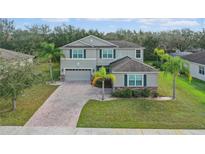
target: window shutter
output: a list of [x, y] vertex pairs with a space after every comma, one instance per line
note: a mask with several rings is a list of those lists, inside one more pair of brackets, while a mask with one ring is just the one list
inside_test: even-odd
[[124, 77], [124, 86], [127, 86], [127, 74], [125, 74]]
[[100, 56], [99, 54], [100, 58], [102, 58], [102, 49], [100, 49], [100, 54], [99, 52]]
[[86, 58], [86, 49], [84, 49], [84, 58]]
[[113, 57], [115, 60], [116, 56], [116, 50], [114, 48], [113, 53]]
[[70, 49], [70, 58], [72, 58], [72, 49]]
[[147, 76], [148, 75], [144, 74], [144, 87], [148, 86], [147, 85]]

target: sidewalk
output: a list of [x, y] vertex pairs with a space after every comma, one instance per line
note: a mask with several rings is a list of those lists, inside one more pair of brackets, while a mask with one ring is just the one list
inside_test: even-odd
[[200, 130], [202, 129], [197, 130], [189, 129], [190, 130], [174, 129], [120, 129], [100, 128], [78, 128], [58, 127], [35, 127], [11, 126], [1, 126], [0, 129], [0, 135], [205, 135], [205, 130]]

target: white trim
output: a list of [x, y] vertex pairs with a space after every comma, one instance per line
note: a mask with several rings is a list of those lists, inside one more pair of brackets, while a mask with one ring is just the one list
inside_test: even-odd
[[[143, 59], [142, 58], [142, 51], [139, 49], [135, 49], [135, 59]], [[138, 58], [137, 55], [137, 51], [140, 51], [140, 57]]]
[[[142, 48], [124, 48], [114, 47], [110, 47], [109, 48], [116, 49], [124, 49], [122, 50], [127, 49], [132, 49], [135, 50], [133, 49], [140, 50], [144, 50], [143, 46]], [[93, 46], [89, 47], [82, 47], [85, 49], [100, 49], [107, 48], [109, 47], [91, 47]], [[65, 47], [60, 47], [60, 49], [66, 49], [64, 50], [71, 49], [80, 48], [77, 46], [75, 47], [67, 47], [63, 48]]]
[[205, 64], [202, 64], [194, 62], [184, 59], [186, 61], [190, 63], [191, 63], [204, 66], [205, 68]]
[[82, 61], [91, 60], [96, 60], [96, 58], [61, 58], [61, 60], [70, 60], [68, 61], [73, 60], [73, 61], [76, 60], [84, 60]]
[[[101, 49], [102, 52], [101, 59], [106, 59], [104, 60], [109, 59], [115, 59], [114, 56], [114, 49], [110, 48], [105, 48]], [[103, 51], [104, 49], [108, 49], [112, 50], [112, 58], [107, 58], [109, 57], [105, 58], [103, 56]], [[108, 57], [108, 54], [107, 55]]]
[[[81, 43], [86, 44], [88, 45], [87, 43], [83, 43], [83, 41], [81, 41], [83, 39], [87, 37], [83, 37], [84, 38], [78, 39], [78, 40], [69, 43], [68, 44], [64, 45], [62, 47], [59, 47], [63, 49], [65, 47], [65, 48], [69, 48], [69, 47], [66, 47], [67, 45], [70, 45], [70, 44], [76, 43], [76, 42], [81, 42]], [[90, 46], [92, 47], [92, 45], [89, 45]], [[78, 47], [76, 46], [76, 47]], [[88, 36], [87, 36], [88, 37]]]
[[[74, 48], [76, 49], [72, 49], [72, 59], [86, 59], [83, 57], [85, 57], [84, 53], [84, 49], [82, 48]], [[82, 58], [74, 58], [73, 54], [74, 56], [74, 50], [77, 50], [77, 52], [81, 50], [82, 50]], [[77, 54], [78, 56], [78, 53]]]
[[[202, 76], [204, 76], [205, 74], [205, 66], [201, 65], [199, 65], [198, 68], [198, 74]], [[203, 74], [199, 72], [202, 71], [203, 71]], [[200, 67], [203, 68], [201, 71]]]
[[90, 71], [94, 69], [92, 68], [79, 68], [73, 67], [75, 68], [62, 68], [65, 70], [71, 70], [72, 69], [76, 70], [83, 69], [81, 70], [85, 69], [90, 70]]
[[[130, 87], [144, 87], [144, 74], [140, 74], [136, 73], [137, 74], [127, 74], [127, 86]], [[129, 83], [129, 76], [131, 75], [135, 75], [135, 85], [134, 86], [130, 86]], [[139, 75], [142, 77], [142, 85], [136, 85], [136, 76]]]
[[[94, 37], [96, 39], [100, 40], [113, 46], [120, 47], [110, 42], [97, 37], [93, 35], [89, 35], [89, 36], [84, 37], [80, 39], [67, 44], [61, 47], [63, 50], [64, 47], [67, 48], [66, 46], [79, 41], [82, 43], [86, 44], [92, 47], [93, 47], [93, 45], [83, 42], [82, 39], [89, 38], [90, 37]], [[76, 47], [77, 47], [77, 46], [76, 45]], [[69, 48], [69, 47], [68, 46], [68, 48]]]
[[88, 69], [93, 70], [93, 68], [82, 67], [78, 68], [80, 67], [66, 67], [62, 69]]
[[82, 68], [84, 67], [79, 68], [73, 67], [69, 68], [65, 67], [67, 68], [63, 68], [61, 69], [62, 72], [62, 69], [63, 69], [63, 73], [62, 73], [64, 76], [67, 69], [69, 70], [72, 69], [77, 69], [75, 70], [80, 69], [87, 69], [91, 71], [91, 75], [92, 74], [94, 69], [92, 68]]
[[157, 71], [159, 72], [113, 72], [113, 71], [110, 73], [123, 74], [134, 74], [138, 73], [143, 74], [141, 73], [148, 74], [157, 74], [161, 72]]

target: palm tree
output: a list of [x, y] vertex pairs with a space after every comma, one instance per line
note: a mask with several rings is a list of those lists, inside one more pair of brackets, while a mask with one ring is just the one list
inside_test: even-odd
[[107, 79], [111, 79], [112, 82], [114, 82], [116, 78], [113, 74], [107, 74], [105, 67], [101, 67], [99, 71], [95, 72], [94, 77], [92, 83], [92, 85], [96, 85], [95, 84], [97, 80], [102, 80], [102, 100], [104, 100], [104, 88], [105, 80]]
[[167, 54], [163, 54], [165, 55], [161, 55], [162, 60], [163, 59], [166, 59], [166, 61], [162, 66], [166, 75], [166, 73], [171, 73], [173, 77], [173, 92], [172, 99], [175, 100], [176, 98], [176, 80], [177, 76], [181, 73], [183, 73], [187, 76], [188, 76], [189, 81], [193, 80], [192, 79], [192, 78], [189, 71], [189, 67], [188, 63], [184, 61], [184, 60], [177, 56], [175, 57], [170, 56]]
[[62, 51], [58, 48], [56, 48], [54, 43], [50, 43], [50, 44], [46, 42], [43, 42], [41, 45], [41, 51], [42, 53], [40, 54], [41, 56], [46, 58], [48, 61], [49, 65], [49, 69], [51, 81], [53, 81], [53, 72], [52, 63], [55, 59], [56, 62], [59, 57], [60, 59], [60, 56], [64, 56], [63, 55]]

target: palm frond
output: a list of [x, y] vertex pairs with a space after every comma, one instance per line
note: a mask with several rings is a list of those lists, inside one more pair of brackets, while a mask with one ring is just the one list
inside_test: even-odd
[[94, 77], [93, 82], [92, 80], [92, 85], [95, 85], [98, 80], [103, 79], [100, 77]]
[[112, 81], [113, 83], [116, 79], [116, 76], [112, 74], [107, 74], [106, 78], [109, 79], [113, 80]]

